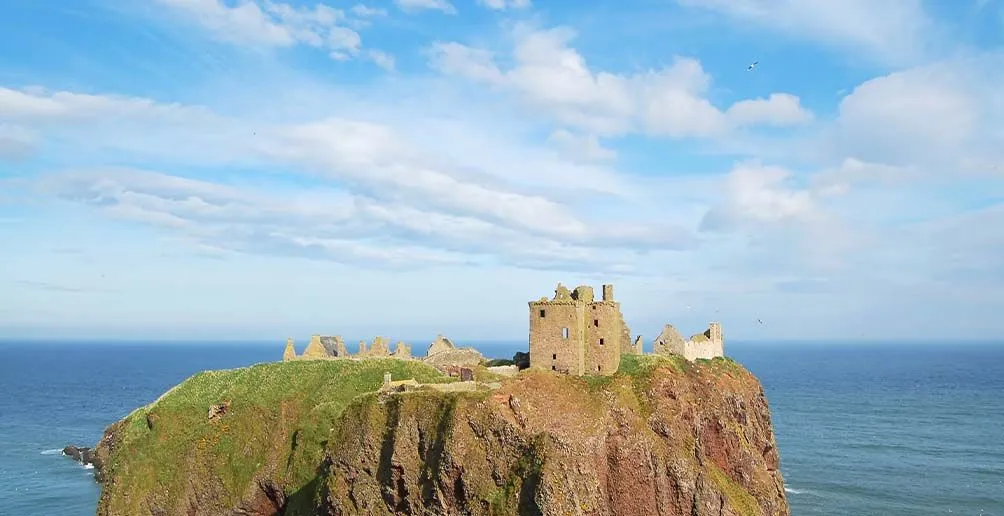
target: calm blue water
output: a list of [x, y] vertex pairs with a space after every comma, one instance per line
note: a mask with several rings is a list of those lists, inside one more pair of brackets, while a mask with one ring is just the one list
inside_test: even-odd
[[[742, 344], [729, 344], [727, 351], [762, 379], [771, 405], [793, 515], [861, 516], [954, 514], [1004, 516], [1004, 345], [963, 346]], [[280, 358], [283, 344], [168, 344], [28, 343], [0, 342], [0, 515], [93, 515], [99, 492], [89, 472], [60, 454], [47, 453], [70, 443], [91, 445], [99, 439], [105, 427], [199, 370], [237, 367]], [[510, 356], [519, 343], [486, 343], [477, 346], [489, 356]]]

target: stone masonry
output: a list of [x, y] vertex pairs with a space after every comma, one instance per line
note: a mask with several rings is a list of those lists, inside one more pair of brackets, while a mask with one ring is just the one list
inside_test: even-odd
[[628, 330], [620, 310], [620, 304], [613, 299], [613, 285], [602, 285], [602, 300], [595, 300], [592, 286], [578, 286], [571, 292], [559, 282], [552, 299], [543, 298], [529, 302], [529, 325], [530, 367], [577, 375], [611, 375], [617, 371], [622, 350], [629, 352], [633, 350]]
[[705, 332], [694, 335], [688, 340], [684, 340], [674, 326], [667, 324], [659, 336], [653, 341], [653, 352], [657, 354], [678, 354], [690, 361], [698, 359], [709, 359], [724, 356], [724, 339], [720, 323], [713, 321]]

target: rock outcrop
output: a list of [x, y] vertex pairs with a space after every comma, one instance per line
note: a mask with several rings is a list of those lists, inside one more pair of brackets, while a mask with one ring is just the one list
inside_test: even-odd
[[[95, 450], [95, 462], [103, 473], [99, 515], [317, 514], [572, 515], [785, 516], [789, 515], [767, 401], [758, 380], [728, 358], [690, 363], [678, 357], [626, 355], [616, 375], [586, 379], [528, 370], [492, 391], [444, 392], [419, 388], [409, 392], [379, 391], [387, 373], [424, 384], [447, 380], [422, 362], [385, 359], [358, 361], [294, 361], [199, 374], [108, 429]], [[232, 399], [224, 419], [206, 421], [206, 407]], [[142, 422], [152, 414], [161, 415], [152, 429]]]
[[95, 455], [91, 448], [87, 447], [79, 447], [72, 445], [67, 445], [62, 451], [62, 455], [70, 458], [84, 466], [93, 466], [95, 459]]
[[521, 370], [526, 369], [530, 367], [530, 360], [529, 353], [523, 352], [517, 352], [514, 354], [513, 361], [520, 371]]

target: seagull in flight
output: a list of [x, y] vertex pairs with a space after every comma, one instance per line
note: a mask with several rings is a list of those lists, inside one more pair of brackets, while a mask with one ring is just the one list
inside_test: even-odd
[[756, 67], [758, 65], [759, 61], [755, 61], [749, 65], [746, 70], [749, 72], [753, 71]]
[[763, 324], [762, 320], [758, 318], [758, 320], [757, 318], [758, 323], [762, 325]]

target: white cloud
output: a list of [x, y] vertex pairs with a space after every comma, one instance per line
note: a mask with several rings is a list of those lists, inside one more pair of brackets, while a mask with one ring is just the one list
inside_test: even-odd
[[703, 136], [722, 136], [736, 126], [761, 124], [780, 125], [801, 124], [812, 117], [800, 104], [798, 98], [787, 94], [775, 94], [767, 99], [739, 102], [731, 114], [721, 111], [706, 98], [711, 79], [696, 59], [677, 57], [671, 67], [629, 75], [590, 70], [583, 56], [568, 45], [576, 33], [567, 27], [538, 30], [520, 24], [514, 31], [513, 66], [507, 70], [500, 69], [491, 51], [468, 47], [456, 42], [436, 42], [429, 49], [430, 66], [444, 74], [461, 76], [514, 91], [531, 107], [549, 114], [561, 124], [601, 136], [616, 136], [635, 131], [674, 137]]
[[[220, 0], [153, 0], [186, 15], [191, 21], [200, 25], [215, 38], [224, 42], [258, 48], [285, 47], [301, 44], [325, 50], [332, 59], [341, 61], [360, 55], [362, 42], [360, 34], [346, 25], [362, 23], [348, 18], [345, 11], [319, 3], [310, 8], [266, 0], [253, 0], [243, 1], [231, 7]], [[360, 4], [353, 7], [350, 12], [358, 17], [367, 18], [386, 14], [386, 10], [370, 8]], [[386, 60], [374, 60], [380, 66], [386, 65]]]
[[444, 73], [461, 76], [488, 83], [501, 83], [505, 78], [494, 62], [492, 53], [486, 50], [471, 48], [454, 42], [433, 44], [427, 52], [435, 68]]
[[21, 159], [27, 157], [34, 151], [37, 139], [37, 135], [33, 132], [21, 127], [9, 124], [0, 123], [0, 160], [9, 159]]
[[380, 8], [374, 8], [361, 4], [356, 4], [351, 10], [352, 13], [358, 16], [363, 17], [370, 17], [385, 16], [388, 14], [386, 9]]
[[565, 155], [574, 160], [591, 161], [603, 161], [613, 159], [617, 156], [616, 151], [602, 146], [595, 135], [585, 135], [575, 134], [563, 129], [557, 129], [548, 137], [548, 141], [559, 148]]
[[935, 25], [925, 11], [922, 0], [905, 0], [893, 2], [879, 2], [867, 0], [676, 0], [678, 4], [688, 7], [711, 10], [732, 18], [738, 23], [755, 25], [781, 31], [792, 36], [816, 41], [842, 49], [849, 49], [869, 58], [891, 63], [914, 62], [923, 58], [924, 52], [932, 48], [931, 41], [935, 35]]
[[488, 8], [496, 10], [517, 9], [523, 9], [531, 6], [531, 0], [478, 0], [480, 4]]
[[1004, 115], [1004, 92], [998, 87], [1004, 80], [1004, 53], [992, 53], [978, 56], [944, 61], [896, 72], [867, 81], [857, 87], [841, 101], [832, 139], [839, 152], [896, 165], [925, 164], [940, 168], [952, 167], [956, 173], [986, 172], [994, 162], [1004, 158], [1004, 126], [999, 122]]
[[457, 10], [449, 0], [395, 0], [396, 5], [403, 10], [407, 12], [414, 12], [422, 10], [438, 10], [448, 14], [456, 14]]
[[[461, 253], [464, 241], [473, 253], [487, 253], [503, 261], [573, 266], [572, 257], [580, 257], [581, 265], [606, 263], [601, 250], [621, 249], [627, 262], [636, 249], [676, 249], [690, 244], [687, 232], [670, 224], [643, 225], [586, 218], [568, 206], [537, 193], [500, 184], [480, 183], [459, 168], [415, 145], [403, 134], [382, 124], [335, 118], [278, 125], [258, 124], [254, 137], [234, 129], [250, 125], [248, 121], [219, 117], [203, 109], [161, 105], [141, 99], [5, 90], [0, 94], [0, 113], [15, 113], [24, 124], [81, 121], [102, 118], [95, 105], [117, 114], [116, 123], [106, 127], [80, 123], [81, 132], [63, 134], [88, 146], [90, 138], [110, 139], [126, 151], [145, 152], [149, 149], [132, 147], [130, 138], [106, 130], [122, 129], [135, 133], [129, 121], [142, 120], [153, 128], [164, 123], [156, 118], [162, 114], [178, 127], [157, 151], [159, 159], [181, 164], [202, 162], [197, 150], [209, 140], [217, 160], [290, 170], [346, 185], [356, 192], [352, 217], [363, 217], [361, 222], [343, 222], [353, 229], [370, 217], [369, 230], [354, 236], [364, 239], [380, 233], [380, 227], [417, 238], [423, 235], [451, 252]], [[138, 171], [108, 171], [100, 168], [97, 173], [60, 176], [63, 187], [57, 190], [66, 198], [104, 207], [113, 215], [193, 233], [206, 243], [224, 234], [262, 237], [276, 246], [285, 245], [308, 251], [339, 245], [342, 253], [350, 235], [335, 232], [324, 239], [311, 239], [325, 232], [298, 219], [288, 222], [298, 212], [277, 212], [282, 201], [269, 201], [220, 186]], [[306, 216], [334, 225], [340, 221], [336, 213], [308, 211]], [[200, 227], [199, 223], [221, 222], [220, 216], [231, 226], [241, 217], [242, 227]], [[306, 199], [320, 206], [337, 207], [337, 199]], [[242, 241], [231, 246], [238, 250], [254, 250], [250, 243]], [[274, 231], [269, 229], [277, 216], [286, 222]], [[584, 185], [562, 185], [575, 191]], [[358, 199], [370, 199], [363, 209]]]
[[702, 230], [729, 230], [745, 224], [777, 223], [782, 221], [805, 219], [812, 216], [817, 210], [814, 200], [810, 191], [790, 185], [793, 176], [792, 172], [776, 166], [768, 166], [752, 161], [737, 164], [730, 172], [724, 184], [724, 198], [721, 204], [712, 208], [702, 222]]
[[799, 98], [793, 95], [782, 93], [775, 93], [766, 98], [740, 101], [734, 104], [727, 110], [726, 115], [736, 126], [742, 126], [758, 124], [782, 126], [792, 126], [807, 123], [813, 119], [813, 115], [801, 105]]
[[886, 186], [892, 186], [905, 183], [909, 180], [911, 175], [916, 175], [916, 171], [906, 168], [877, 163], [870, 163], [854, 158], [846, 158], [837, 166], [822, 170], [812, 176], [812, 182], [815, 190], [822, 195], [839, 195], [849, 192], [854, 186], [880, 184]]
[[385, 52], [377, 50], [369, 50], [367, 53], [370, 59], [376, 64], [382, 68], [389, 71], [393, 71], [395, 67], [395, 60], [393, 56]]

